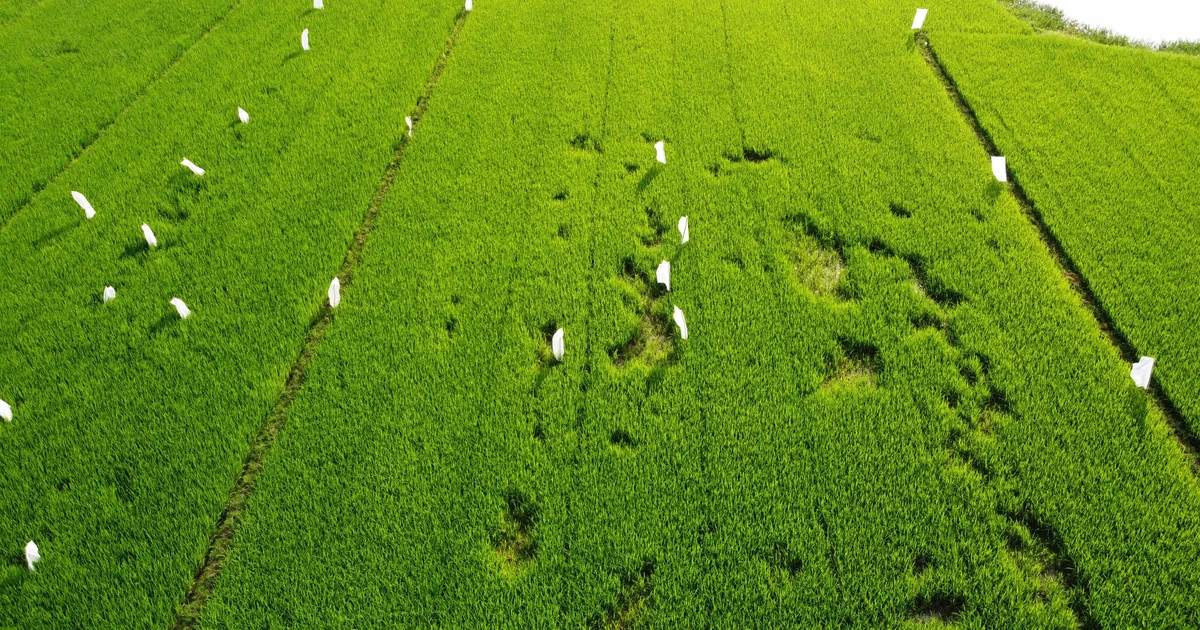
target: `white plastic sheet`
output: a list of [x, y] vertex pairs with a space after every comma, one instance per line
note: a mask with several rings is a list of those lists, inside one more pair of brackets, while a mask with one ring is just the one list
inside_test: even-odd
[[147, 243], [150, 248], [155, 248], [157, 245], [157, 240], [154, 233], [151, 229], [147, 224], [142, 224], [141, 228], [145, 239]]
[[95, 216], [96, 212], [90, 203], [82, 193], [76, 191], [72, 191], [71, 194], [76, 203], [84, 210], [86, 218], [90, 220]]
[[678, 306], [674, 306], [673, 318], [680, 331], [680, 337], [684, 340], [688, 339], [688, 330], [683, 311]]
[[190, 316], [191, 312], [185, 303], [180, 298], [173, 298], [169, 301], [174, 307], [178, 313], [181, 319], [186, 319]]
[[407, 133], [410, 138], [413, 133], [413, 125], [411, 117], [405, 117], [405, 121], [407, 128]]
[[328, 290], [328, 297], [331, 308], [336, 308], [340, 303], [340, 280], [336, 277], [334, 277]]
[[1138, 362], [1132, 365], [1130, 375], [1137, 386], [1144, 389], [1148, 389], [1150, 382], [1155, 359], [1151, 357], [1142, 356]]
[[565, 353], [564, 329], [560, 328], [554, 333], [552, 340], [552, 351], [556, 360], [561, 361]]
[[244, 124], [249, 122], [249, 115], [247, 111], [240, 107], [237, 110], [238, 116], [240, 121]]
[[656, 153], [656, 160], [661, 163], [665, 165], [666, 164], [665, 145], [665, 141], [658, 141], [654, 146]]
[[11, 407], [6, 401], [0, 400], [0, 418], [2, 418], [6, 421], [11, 422], [13, 418], [13, 413]]
[[680, 218], [678, 225], [678, 229], [681, 234], [681, 243], [687, 243], [689, 240], [689, 224], [687, 215]]
[[110, 286], [106, 286], [103, 291], [103, 302], [106, 303], [116, 298], [116, 292], [114, 287]]
[[928, 9], [922, 8], [917, 8], [911, 28], [915, 30], [923, 28], [923, 25], [928, 13]]
[[313, 5], [314, 9], [323, 9], [324, 7], [323, 0], [314, 0]]
[[186, 158], [181, 160], [181, 164], [193, 172], [196, 176], [202, 176], [205, 174], [205, 170]]
[[1007, 182], [1007, 175], [1006, 158], [1002, 156], [993, 156], [991, 159], [992, 171], [996, 179], [1000, 182]]
[[670, 291], [670, 278], [671, 266], [669, 261], [663, 260], [657, 268], [656, 271], [656, 281], [661, 284], [665, 285], [667, 290]]
[[34, 571], [34, 564], [42, 559], [37, 545], [33, 541], [29, 541], [25, 547], [25, 556], [29, 570]]
[[306, 51], [310, 50], [309, 39], [309, 31], [307, 28], [302, 31], [301, 38], [302, 49]]
[[472, 0], [465, 0], [465, 11], [470, 12], [473, 8], [473, 4]]

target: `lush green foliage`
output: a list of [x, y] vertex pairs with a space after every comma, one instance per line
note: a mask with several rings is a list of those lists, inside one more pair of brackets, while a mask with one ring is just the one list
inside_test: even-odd
[[[257, 489], [206, 618], [208, 627], [687, 627], [876, 626], [954, 618], [967, 627], [1161, 626], [1199, 623], [1200, 490], [1182, 454], [1012, 199], [991, 179], [986, 156], [911, 42], [911, 5], [894, 2], [490, 0], [476, 4], [365, 251], [365, 264], [346, 293]], [[954, 13], [971, 2], [937, 4], [950, 23], [985, 27], [989, 18]], [[664, 257], [673, 263], [672, 293], [655, 290], [652, 270]], [[564, 363], [549, 359], [548, 336], [561, 325], [567, 332]], [[665, 315], [676, 305], [686, 312], [692, 337], [682, 341]], [[666, 139], [668, 165], [654, 166], [652, 143]], [[691, 217], [691, 242], [681, 246], [674, 222]]]
[[1069, 38], [1050, 36], [994, 36], [935, 31], [932, 44], [1000, 150], [1008, 155], [1010, 168], [1122, 333], [1141, 354], [1156, 357], [1155, 378], [1183, 413], [1194, 431], [1200, 430], [1200, 353], [1193, 331], [1200, 331], [1200, 305], [1193, 298], [1200, 290], [1200, 233], [1193, 227], [1200, 208], [1200, 178], [1193, 148], [1200, 140], [1200, 59], [1100, 46]]
[[[16, 3], [11, 9], [0, 6], [0, 60], [4, 60], [0, 78], [0, 226], [52, 180], [130, 104], [205, 33], [236, 5], [235, 0], [110, 1], [48, 0], [40, 4]], [[6, 24], [4, 15], [29, 13]]]
[[[309, 4], [271, 0], [243, 4], [116, 120], [97, 142], [0, 231], [0, 397], [14, 405], [15, 420], [0, 427], [0, 546], [12, 551], [35, 539], [44, 557], [32, 574], [14, 559], [0, 567], [0, 627], [167, 627], [187, 591], [252, 440], [278, 393], [377, 187], [460, 6], [458, 2], [414, 0], [343, 5], [332, 0], [318, 13]], [[99, 214], [87, 222], [68, 192], [84, 191]], [[148, 250], [138, 229], [146, 221], [158, 234], [159, 247]], [[181, 322], [167, 302], [182, 297], [194, 314]], [[178, 164], [186, 156], [208, 170], [198, 179]], [[313, 49], [300, 55], [299, 32], [311, 28]], [[101, 290], [114, 285], [117, 300], [101, 305]], [[237, 123], [238, 106], [250, 111], [250, 124]]]
[[1200, 54], [1200, 43], [1184, 41], [1166, 42], [1152, 45], [1132, 39], [1106, 29], [1088, 26], [1065, 16], [1062, 10], [1050, 5], [1031, 0], [998, 0], [1009, 8], [1015, 16], [1028, 23], [1036, 29], [1041, 30], [1061, 32], [1106, 45], [1146, 48], [1153, 48], [1164, 51], [1192, 54]]

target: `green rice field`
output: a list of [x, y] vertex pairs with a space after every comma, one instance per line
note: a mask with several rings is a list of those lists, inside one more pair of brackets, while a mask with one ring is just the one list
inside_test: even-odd
[[[381, 0], [183, 0], [0, 0], [0, 359], [0, 396], [13, 416], [0, 424], [0, 628], [1200, 628], [1200, 353], [1195, 221], [1200, 217], [1200, 57], [1104, 44], [1033, 28], [996, 0], [818, 2], [809, 0]], [[1157, 360], [1147, 389], [1130, 377], [1141, 355]], [[1006, 183], [993, 174], [991, 155], [1007, 157]], [[910, 28], [917, 7], [930, 9], [922, 29]]]

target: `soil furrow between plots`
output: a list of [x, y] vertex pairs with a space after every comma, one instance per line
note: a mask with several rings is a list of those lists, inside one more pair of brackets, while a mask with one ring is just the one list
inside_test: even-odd
[[[213, 22], [194, 40], [178, 52], [158, 73], [139, 89], [118, 113], [102, 123], [91, 137], [83, 143], [63, 166], [46, 180], [41, 190], [45, 190], [68, 170], [103, 136], [107, 129], [123, 116], [179, 63], [185, 55], [203, 41], [212, 33], [237, 9], [242, 6], [243, 0], [238, 0], [223, 13], [215, 18]], [[19, 214], [25, 210], [42, 191], [31, 194], [3, 220], [0, 230], [7, 229]]]
[[[1047, 226], [1041, 214], [1030, 200], [1015, 174], [1009, 173], [1009, 188], [1028, 220], [1034, 227], [1071, 287], [1092, 314], [1099, 328], [1119, 352], [1123, 360], [1130, 363], [1138, 361], [1141, 355], [1119, 329], [1092, 290], [1085, 277], [1067, 253], [1058, 239]], [[926, 34], [922, 31], [916, 35], [916, 42], [929, 66], [944, 85], [947, 92], [985, 150], [993, 156], [1001, 155], [992, 138], [984, 127], [937, 55]], [[1153, 380], [1148, 391], [1149, 402], [1163, 415], [1188, 459], [1194, 473], [1200, 474], [1200, 438], [1190, 430], [1179, 409], [1162, 389], [1158, 381]]]
[[[214, 589], [232, 546], [237, 529], [273, 442], [284, 426], [289, 408], [304, 382], [307, 369], [332, 320], [333, 310], [326, 302], [310, 327], [298, 356], [291, 369], [279, 397], [268, 414], [246, 457], [241, 471], [209, 542], [204, 561], [195, 576], [191, 587], [173, 625], [176, 630], [198, 627], [205, 604]], [[404, 136], [386, 169], [377, 193], [371, 202], [338, 273], [343, 288], [348, 288], [360, 263], [365, 244], [402, 163], [409, 143], [409, 136]], [[414, 129], [418, 126], [467, 18], [468, 12], [460, 11], [443, 49], [411, 114]]]

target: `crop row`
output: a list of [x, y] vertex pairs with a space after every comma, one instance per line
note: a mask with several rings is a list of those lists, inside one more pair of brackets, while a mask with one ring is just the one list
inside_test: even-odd
[[154, 83], [198, 41], [238, 6], [234, 0], [136, 1], [79, 2], [75, 0], [47, 0], [24, 8], [30, 14], [5, 24], [6, 9], [0, 7], [0, 57], [5, 63], [0, 78], [0, 226], [5, 224], [105, 130], [132, 102], [153, 88]]
[[[911, 6], [885, 0], [856, 4], [694, 1], [669, 4], [491, 0], [476, 7], [366, 250], [364, 266], [338, 312], [260, 481], [205, 620], [206, 626], [303, 625], [507, 627], [743, 627], [892, 624], [906, 620], [955, 619], [987, 627], [1164, 624], [1186, 618], [1198, 584], [1187, 571], [1200, 543], [1197, 491], [1182, 457], [1013, 200], [989, 174], [988, 159], [911, 43]], [[670, 305], [688, 313], [688, 341], [662, 320]], [[669, 293], [651, 279], [661, 259], [673, 263]], [[565, 329], [563, 362], [549, 358], [549, 336]], [[692, 220], [688, 245], [673, 228], [683, 214]], [[668, 161], [656, 167], [653, 144], [664, 138]]]
[[[307, 3], [272, 1], [244, 5], [192, 50], [110, 127], [96, 143], [0, 230], [0, 279], [6, 291], [0, 324], [0, 397], [13, 404], [14, 419], [0, 426], [0, 538], [5, 549], [19, 549], [32, 538], [42, 551], [35, 573], [11, 564], [0, 568], [0, 625], [24, 627], [167, 627], [182, 604], [252, 441], [276, 399], [325, 295], [405, 133], [404, 119], [416, 103], [459, 10], [458, 2], [407, 1], [314, 10]], [[85, 193], [98, 214], [89, 221], [72, 198], [72, 189]], [[167, 301], [182, 297], [193, 313], [182, 321]], [[158, 247], [148, 248], [138, 227], [145, 222], [157, 233]], [[179, 165], [184, 156], [207, 169], [200, 177]], [[311, 51], [300, 51], [301, 25], [311, 30]], [[104, 304], [103, 287], [114, 286], [117, 298]], [[248, 124], [237, 120], [239, 106], [251, 114]]]
[[1195, 121], [1200, 113], [1200, 59], [1134, 49], [1104, 46], [1064, 36], [974, 34], [935, 30], [933, 42], [946, 67], [996, 145], [1008, 155], [1011, 168], [1042, 220], [1074, 264], [1123, 339], [1140, 355], [1155, 357], [1155, 381], [1182, 413], [1193, 436], [1200, 427], [1200, 353], [1190, 332], [1200, 330], [1200, 309], [1192, 298], [1200, 288], [1200, 260], [1195, 256], [1200, 238], [1191, 226], [1195, 218], [1200, 181], [1190, 148], [1200, 137]]

